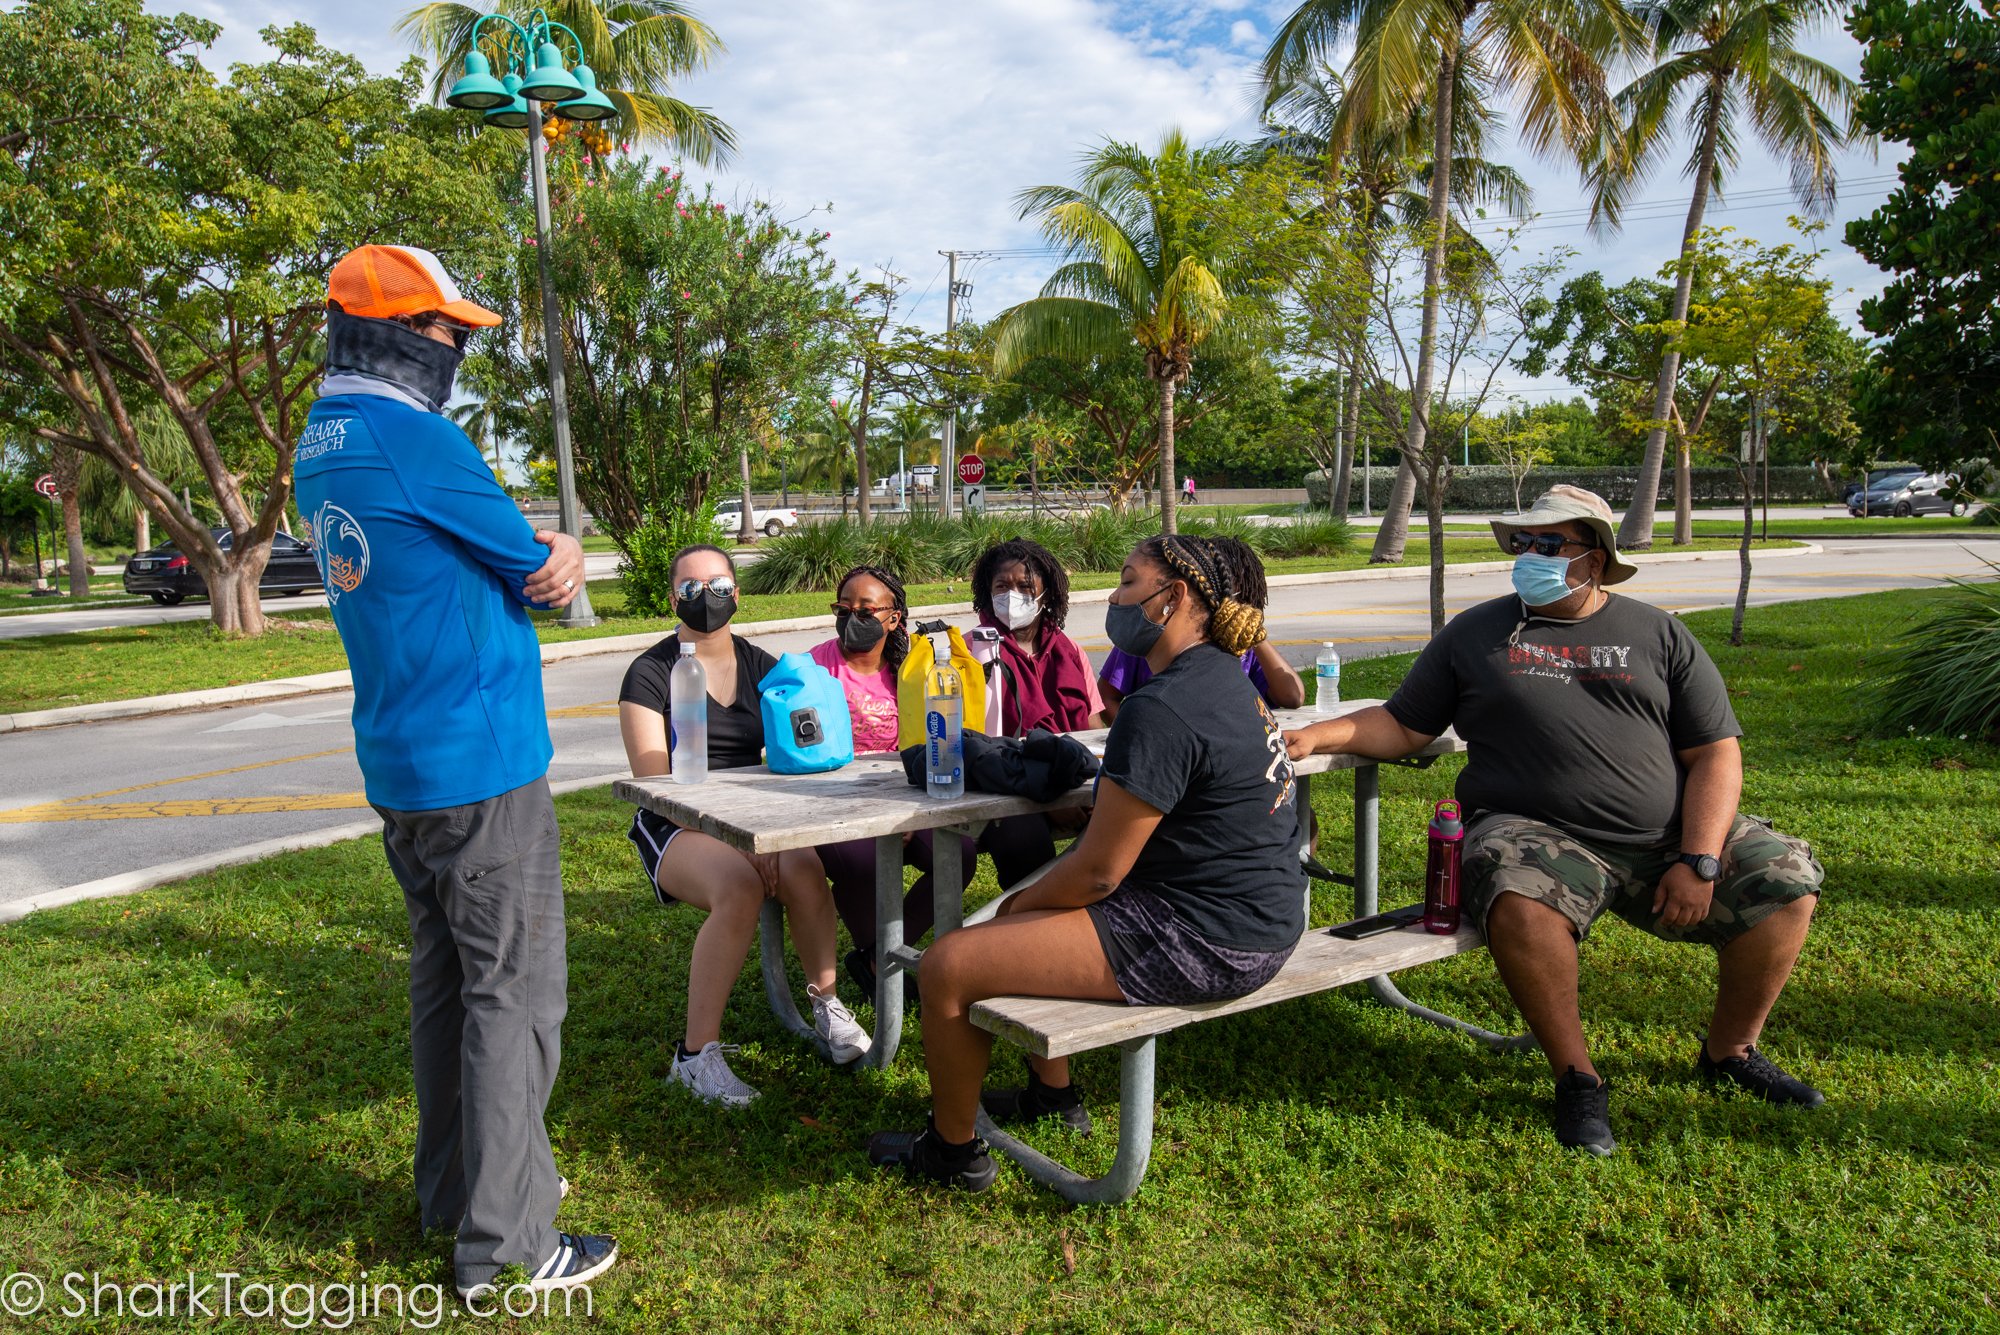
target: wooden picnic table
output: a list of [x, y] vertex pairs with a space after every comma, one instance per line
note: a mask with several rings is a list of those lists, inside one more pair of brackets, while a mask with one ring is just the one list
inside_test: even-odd
[[[1092, 785], [1082, 785], [1050, 802], [972, 791], [942, 801], [909, 784], [897, 753], [860, 756], [840, 770], [805, 776], [776, 775], [763, 766], [711, 772], [701, 784], [679, 784], [666, 777], [620, 780], [613, 786], [616, 796], [750, 853], [771, 853], [869, 837], [877, 843], [876, 1020], [871, 1051], [863, 1060], [880, 1068], [892, 1061], [901, 1040], [905, 972], [916, 968], [922, 954], [903, 943], [903, 837], [923, 829], [975, 836], [994, 818], [1088, 806], [1094, 797]], [[1390, 763], [1352, 756], [1313, 756], [1295, 764], [1302, 810], [1308, 810], [1311, 776], [1347, 770], [1354, 771], [1354, 862], [1351, 874], [1331, 872], [1306, 856], [1310, 874], [1354, 888], [1355, 917], [1377, 912], [1379, 891], [1379, 764], [1423, 765], [1466, 748], [1449, 732], [1412, 757]], [[762, 972], [768, 1001], [782, 1025], [826, 1051], [797, 1010], [784, 966], [782, 909], [773, 901], [765, 904], [760, 932]], [[935, 933], [940, 936], [962, 925], [965, 876], [959, 839], [939, 838], [934, 845]], [[1369, 981], [1378, 999], [1434, 1022], [1497, 1043], [1505, 1039], [1407, 1001], [1386, 975]], [[1276, 711], [1281, 727], [1298, 728], [1329, 716], [1310, 709]], [[1106, 729], [1072, 734], [1101, 755]], [[1337, 713], [1350, 712], [1381, 701], [1343, 701]]]

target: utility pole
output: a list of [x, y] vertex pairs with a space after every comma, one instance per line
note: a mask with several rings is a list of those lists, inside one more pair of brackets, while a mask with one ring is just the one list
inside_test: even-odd
[[[943, 518], [950, 519], [952, 512], [952, 488], [956, 479], [957, 439], [957, 412], [955, 403], [948, 409], [944, 423], [938, 481]], [[971, 295], [971, 283], [961, 283], [958, 278], [958, 263], [962, 252], [950, 250], [941, 252], [948, 260], [946, 335], [948, 352], [953, 350], [959, 299]]]

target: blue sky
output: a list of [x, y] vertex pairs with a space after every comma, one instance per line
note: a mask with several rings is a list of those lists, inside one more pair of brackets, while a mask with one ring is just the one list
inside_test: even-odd
[[[1251, 74], [1276, 25], [1296, 0], [1192, 0], [1174, 7], [1123, 0], [741, 0], [720, 4], [695, 2], [730, 50], [678, 91], [689, 100], [712, 107], [736, 128], [742, 151], [721, 179], [725, 190], [779, 201], [793, 214], [832, 205], [824, 221], [842, 264], [870, 272], [885, 267], [909, 280], [911, 321], [941, 328], [944, 316], [941, 250], [1034, 249], [1039, 239], [1016, 215], [1011, 199], [1023, 187], [1069, 180], [1078, 153], [1107, 136], [1149, 143], [1175, 124], [1196, 140], [1253, 133]], [[1504, 149], [1498, 152], [1534, 184], [1540, 218], [1522, 240], [1530, 250], [1572, 246], [1576, 271], [1599, 267], [1613, 281], [1657, 271], [1677, 249], [1688, 184], [1677, 169], [1662, 170], [1642, 192], [1621, 235], [1598, 240], [1581, 225], [1584, 202], [1573, 173]], [[303, 21], [384, 72], [409, 54], [391, 28], [406, 4], [359, 0], [182, 0], [168, 7], [202, 13], [225, 26], [216, 62], [261, 58], [255, 30], [265, 24]], [[1882, 277], [1840, 243], [1840, 222], [1868, 213], [1894, 183], [1891, 157], [1847, 153], [1825, 267], [1835, 283], [1835, 310], [1851, 321], [1856, 301], [1878, 289]], [[1786, 173], [1754, 148], [1747, 148], [1734, 188], [1709, 220], [1773, 241], [1787, 238]], [[1032, 254], [970, 263], [971, 315], [983, 318], [1034, 292], [1050, 263]], [[1858, 73], [1859, 46], [1841, 30], [1828, 29], [1811, 50], [1851, 74]], [[1559, 381], [1530, 382], [1513, 371], [1500, 384], [1535, 401], [1564, 393]]]

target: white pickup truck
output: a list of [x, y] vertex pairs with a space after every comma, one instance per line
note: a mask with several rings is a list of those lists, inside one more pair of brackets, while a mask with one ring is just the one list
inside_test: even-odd
[[[800, 522], [796, 509], [787, 507], [766, 509], [752, 509], [752, 528], [772, 537], [778, 536], [787, 529], [796, 527]], [[740, 498], [728, 498], [718, 502], [715, 518], [716, 527], [724, 534], [731, 535], [738, 533], [741, 527], [742, 504]]]

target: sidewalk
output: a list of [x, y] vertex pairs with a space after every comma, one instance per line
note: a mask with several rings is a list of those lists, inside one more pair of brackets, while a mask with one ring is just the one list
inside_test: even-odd
[[[254, 683], [0, 716], [0, 734], [74, 724], [140, 717], [350, 689], [351, 673], [340, 671]], [[668, 630], [664, 623], [661, 631], [542, 645], [541, 659], [544, 665], [580, 657], [614, 653], [637, 654], [657, 643]], [[1268, 583], [1276, 587], [1429, 577], [1429, 566], [1391, 566], [1319, 573], [1310, 572], [1270, 576]], [[769, 634], [833, 628], [833, 616], [825, 615], [734, 624], [747, 635]], [[1737, 553], [1730, 549], [1679, 553], [1635, 553], [1628, 558], [1638, 564], [1663, 564], [1708, 560], [1736, 561]], [[913, 606], [911, 616], [918, 619], [969, 615], [975, 610], [970, 602]], [[1452, 564], [1446, 576], [1498, 572], [1512, 568], [1509, 560]], [[1818, 554], [1823, 549], [1810, 542], [1761, 553], [1759, 560]], [[1072, 591], [1071, 605], [1108, 602], [1113, 588]]]

